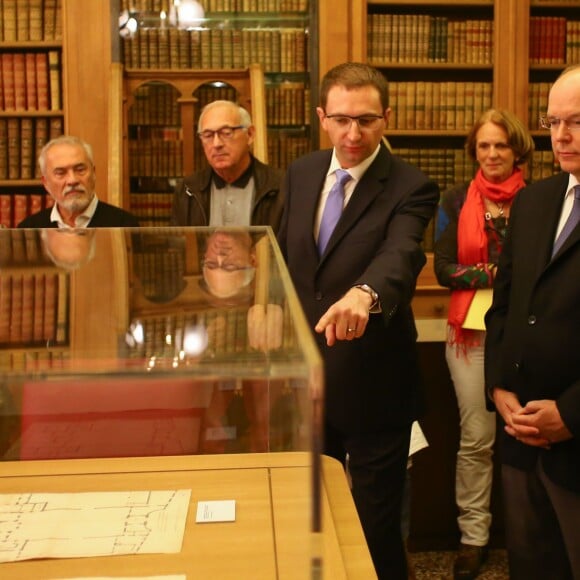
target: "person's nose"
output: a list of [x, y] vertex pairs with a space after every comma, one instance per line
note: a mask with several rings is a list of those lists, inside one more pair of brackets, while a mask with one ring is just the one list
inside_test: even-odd
[[556, 129], [553, 133], [554, 138], [558, 141], [561, 141], [570, 138], [570, 131], [568, 126], [565, 121], [561, 120]]
[[214, 147], [221, 147], [223, 144], [223, 140], [220, 136], [218, 132], [215, 132], [213, 136], [211, 141], [211, 145]]
[[347, 135], [350, 140], [357, 140], [361, 138], [362, 133], [357, 120], [353, 119], [352, 118], [350, 126], [348, 130]]
[[66, 183], [69, 184], [76, 184], [80, 181], [79, 180], [78, 176], [74, 169], [70, 168], [72, 169], [67, 170], [66, 175]]

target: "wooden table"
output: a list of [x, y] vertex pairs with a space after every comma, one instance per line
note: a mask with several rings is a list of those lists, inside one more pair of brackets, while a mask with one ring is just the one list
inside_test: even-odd
[[[338, 461], [322, 457], [323, 486], [322, 492], [323, 534], [312, 534], [310, 530], [310, 456], [306, 453], [273, 453], [267, 454], [213, 455], [169, 457], [6, 462], [0, 467], [0, 493], [113, 491], [171, 489], [192, 489], [182, 550], [176, 554], [151, 554], [89, 558], [32, 560], [0, 564], [0, 577], [4, 580], [29, 580], [99, 576], [142, 576], [185, 574], [188, 579], [308, 579], [312, 577], [311, 562], [313, 556], [323, 554], [323, 579], [371, 579], [376, 577], [343, 470]], [[197, 501], [236, 499], [236, 521], [228, 523], [195, 524]]]

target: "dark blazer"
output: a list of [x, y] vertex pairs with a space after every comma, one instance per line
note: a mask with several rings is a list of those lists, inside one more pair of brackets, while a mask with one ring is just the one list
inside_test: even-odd
[[323, 256], [319, 258], [313, 231], [319, 197], [331, 159], [331, 151], [318, 151], [295, 161], [288, 170], [285, 183], [286, 204], [278, 239], [292, 278], [311, 328], [315, 326], [320, 317], [355, 284], [368, 283], [380, 296], [382, 314], [371, 314], [365, 333], [361, 338], [351, 341], [339, 341], [332, 347], [326, 346], [324, 334], [315, 336], [324, 360], [326, 385], [325, 399], [326, 421], [346, 433], [368, 433], [403, 427], [416, 418], [422, 404], [416, 346], [417, 333], [410, 305], [418, 275], [426, 260], [420, 245], [425, 228], [435, 211], [439, 196], [438, 187], [417, 169], [390, 154], [382, 145], [380, 152], [359, 182], [330, 240]]
[[[207, 168], [183, 179], [178, 183], [173, 198], [171, 220], [171, 225], [180, 226], [209, 226], [212, 172], [211, 168]], [[268, 166], [253, 157], [253, 175], [256, 190], [250, 225], [255, 226], [271, 226], [274, 232], [278, 231], [283, 209], [283, 196], [281, 190], [283, 175], [278, 169]]]
[[580, 493], [580, 227], [576, 228], [555, 257], [551, 259], [552, 246], [569, 177], [566, 172], [525, 187], [518, 195], [511, 208], [507, 238], [499, 261], [492, 306], [486, 316], [486, 386], [498, 386], [516, 393], [522, 406], [531, 400], [555, 399], [563, 420], [574, 436], [572, 440], [552, 445], [550, 450], [540, 450], [525, 445], [504, 433], [501, 440], [503, 462], [521, 469], [532, 469], [541, 453], [545, 472], [554, 482]]
[[[138, 219], [130, 213], [120, 208], [99, 200], [95, 212], [88, 225], [90, 227], [139, 227]], [[57, 223], [50, 220], [52, 208], [47, 208], [35, 214], [28, 216], [18, 224], [19, 228], [52, 228], [57, 227]]]

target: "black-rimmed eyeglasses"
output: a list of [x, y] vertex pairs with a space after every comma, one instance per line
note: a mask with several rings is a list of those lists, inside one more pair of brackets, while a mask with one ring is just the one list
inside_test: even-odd
[[216, 130], [205, 130], [198, 133], [198, 137], [200, 138], [202, 142], [212, 142], [217, 134], [220, 140], [224, 141], [230, 140], [234, 137], [235, 131], [240, 130], [244, 130], [248, 127], [241, 125], [237, 126], [225, 126], [220, 128]]
[[331, 121], [337, 128], [347, 131], [351, 128], [353, 122], [357, 123], [359, 130], [364, 131], [371, 131], [379, 128], [380, 124], [384, 117], [380, 115], [368, 115], [352, 116], [336, 114], [326, 115], [324, 116]]

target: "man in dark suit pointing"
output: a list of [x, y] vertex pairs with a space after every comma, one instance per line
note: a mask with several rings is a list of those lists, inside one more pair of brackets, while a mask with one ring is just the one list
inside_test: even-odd
[[[402, 500], [411, 426], [421, 407], [420, 382], [416, 349], [416, 331], [410, 304], [418, 275], [426, 260], [420, 245], [425, 229], [437, 206], [439, 188], [418, 170], [392, 155], [381, 142], [390, 115], [387, 80], [376, 70], [362, 63], [346, 63], [333, 68], [322, 78], [318, 118], [334, 146], [332, 150], [318, 151], [297, 160], [289, 167], [285, 182], [286, 201], [278, 240], [309, 323], [316, 332], [325, 365], [325, 453], [344, 462], [348, 453], [353, 495], [378, 576], [388, 580], [406, 579], [406, 563], [400, 529]], [[330, 208], [339, 189], [338, 215], [329, 222]]]
[[135, 227], [139, 225], [137, 218], [128, 212], [98, 199], [95, 192], [96, 178], [92, 150], [89, 144], [75, 136], [60, 136], [48, 142], [40, 152], [38, 161], [42, 177], [42, 182], [46, 190], [54, 200], [54, 206], [27, 217], [17, 225], [21, 228], [75, 228], [98, 227]]
[[487, 332], [485, 350], [486, 386], [504, 425], [501, 443], [503, 493], [510, 575], [511, 579], [580, 578], [580, 212], [580, 65], [564, 70], [551, 88], [546, 116], [540, 122], [550, 133], [553, 150], [563, 172], [528, 186], [519, 192], [511, 208], [510, 222], [494, 285], [493, 304], [486, 316]]

